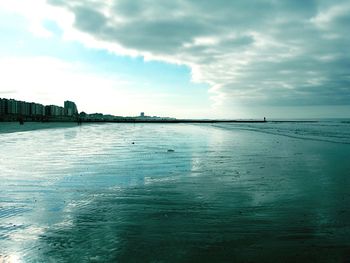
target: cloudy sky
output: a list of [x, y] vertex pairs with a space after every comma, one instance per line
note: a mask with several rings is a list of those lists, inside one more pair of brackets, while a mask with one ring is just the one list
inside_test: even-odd
[[214, 0], [110, 0], [106, 1], [88, 0], [0, 0], [0, 70], [1, 74], [0, 97], [12, 98], [43, 103], [61, 105], [65, 99], [75, 100], [80, 110], [133, 116], [144, 110], [148, 115], [206, 118], [261, 118], [265, 116], [275, 118], [350, 117], [350, 1], [322, 0], [318, 1], [274, 0]]

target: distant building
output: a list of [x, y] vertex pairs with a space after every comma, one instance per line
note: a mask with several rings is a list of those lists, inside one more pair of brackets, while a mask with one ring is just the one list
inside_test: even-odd
[[47, 105], [49, 106], [45, 106], [45, 115], [48, 116], [64, 116], [65, 111], [63, 107], [58, 106], [54, 105]]
[[141, 112], [140, 115], [140, 117], [145, 117], [145, 116], [144, 112]]
[[0, 97], [0, 115], [4, 115], [7, 114], [6, 108], [7, 106], [7, 99], [1, 99]]
[[28, 103], [24, 101], [17, 101], [17, 106], [18, 108], [17, 113], [24, 116], [29, 116], [30, 114], [30, 103]]
[[34, 103], [30, 103], [30, 115], [33, 116], [41, 116], [45, 115], [45, 113], [44, 106], [42, 104]]
[[7, 113], [10, 114], [17, 114], [21, 113], [19, 111], [19, 103], [21, 102], [11, 99], [7, 101]]
[[65, 101], [64, 103], [64, 107], [65, 115], [68, 116], [76, 116], [78, 114], [78, 110], [76, 104], [74, 102], [70, 101]]
[[88, 115], [84, 112], [82, 112], [78, 115], [82, 118], [86, 118], [87, 116]]
[[65, 101], [65, 107], [58, 106], [52, 105], [45, 106], [41, 104], [33, 102], [28, 102], [11, 99], [0, 98], [0, 114], [2, 120], [6, 119], [13, 120], [19, 118], [23, 118], [26, 120], [41, 120], [45, 118], [45, 116], [50, 117], [60, 117], [54, 119], [64, 119], [64, 116], [78, 116], [78, 112], [77, 107], [75, 103], [70, 101]]

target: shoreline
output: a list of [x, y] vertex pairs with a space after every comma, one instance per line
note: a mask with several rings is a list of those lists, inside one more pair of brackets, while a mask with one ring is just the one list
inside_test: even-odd
[[10, 133], [31, 131], [38, 130], [47, 129], [64, 128], [68, 128], [79, 127], [80, 125], [91, 124], [104, 124], [108, 123], [137, 124], [213, 124], [228, 123], [247, 124], [252, 123], [252, 124], [275, 123], [317, 123], [318, 121], [304, 121], [291, 120], [281, 121], [245, 120], [195, 120], [187, 119], [165, 120], [151, 120], [129, 119], [125, 119], [123, 120], [82, 120], [81, 122], [73, 121], [59, 121], [55, 120], [42, 122], [40, 121], [26, 121], [21, 124], [17, 121], [0, 121], [0, 134], [5, 134]]
[[[167, 120], [163, 119], [142, 119], [124, 118], [126, 119], [104, 120], [76, 120], [72, 121], [60, 120], [38, 121], [25, 121], [22, 123], [40, 123], [44, 124], [51, 123], [75, 123], [79, 124], [86, 123], [316, 123], [320, 121], [316, 120], [227, 120], [205, 119], [171, 119]], [[17, 121], [0, 121], [0, 123], [20, 123]]]
[[[17, 121], [0, 121], [0, 134], [31, 131], [44, 129], [65, 128], [79, 127], [79, 126], [87, 124], [100, 124], [113, 123], [146, 124], [205, 124], [228, 123], [247, 123], [245, 124], [254, 123], [260, 124], [267, 123], [274, 123], [275, 121], [246, 120], [189, 120], [185, 119], [167, 120], [139, 120], [127, 119], [125, 120], [84, 120], [80, 122], [74, 121], [47, 121], [43, 122], [39, 121], [26, 121], [21, 124]], [[284, 122], [300, 122], [298, 121], [281, 121]], [[316, 121], [300, 121], [303, 122], [318, 122]]]
[[[21, 125], [17, 122], [0, 122], [0, 134], [6, 134], [18, 132], [25, 132], [30, 131], [48, 129], [63, 128], [67, 128], [78, 127], [77, 123], [71, 122], [26, 122], [25, 121], [23, 125]], [[6, 124], [7, 125], [2, 125], [2, 124]]]
[[123, 120], [82, 120], [82, 123], [101, 123], [99, 122], [106, 123], [263, 123], [267, 122], [263, 120], [203, 120], [183, 119], [179, 119], [159, 120], [154, 119], [156, 120], [148, 119], [150, 120], [144, 119], [127, 119]]

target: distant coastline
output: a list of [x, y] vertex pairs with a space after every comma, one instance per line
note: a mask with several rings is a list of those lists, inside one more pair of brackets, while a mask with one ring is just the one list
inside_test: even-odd
[[216, 123], [220, 122], [251, 123], [261, 123], [266, 122], [266, 119], [260, 120], [230, 120], [208, 119], [179, 119], [167, 117], [148, 116], [142, 111], [139, 116], [132, 117], [114, 116], [114, 115], [98, 113], [88, 114], [82, 111], [79, 114], [77, 106], [74, 102], [68, 100], [64, 102], [64, 107], [53, 105], [45, 105], [33, 102], [20, 101], [13, 99], [0, 98], [0, 122], [20, 122], [22, 125], [25, 122], [77, 122], [78, 124], [85, 123], [101, 123], [105, 122], [118, 123]]
[[113, 120], [85, 120], [82, 122], [89, 123], [97, 123], [101, 122], [114, 123], [261, 123], [268, 122], [265, 120], [228, 120], [206, 119], [140, 119], [136, 117], [137, 118], [130, 118], [124, 117], [126, 118], [122, 118]]
[[68, 100], [64, 102], [64, 107], [53, 105], [44, 105], [39, 103], [22, 101], [12, 99], [0, 98], [0, 122], [20, 122], [22, 125], [24, 122], [55, 123], [74, 122], [79, 124], [86, 123], [254, 123], [277, 122], [317, 122], [317, 120], [266, 120], [266, 118], [260, 119], [179, 119], [168, 117], [148, 116], [142, 111], [139, 116], [127, 117], [108, 114], [96, 113], [88, 114], [83, 111], [79, 113], [77, 105], [73, 102]]

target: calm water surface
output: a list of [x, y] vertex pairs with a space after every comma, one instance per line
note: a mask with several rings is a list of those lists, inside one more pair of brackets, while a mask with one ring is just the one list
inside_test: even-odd
[[[350, 157], [349, 123], [342, 122], [338, 128], [289, 124], [221, 125], [156, 124], [114, 124], [84, 125], [80, 127], [43, 129], [23, 132], [2, 132], [0, 138], [0, 260], [14, 262], [250, 262], [301, 262], [347, 262], [350, 258]], [[9, 128], [0, 123], [0, 131]]]

